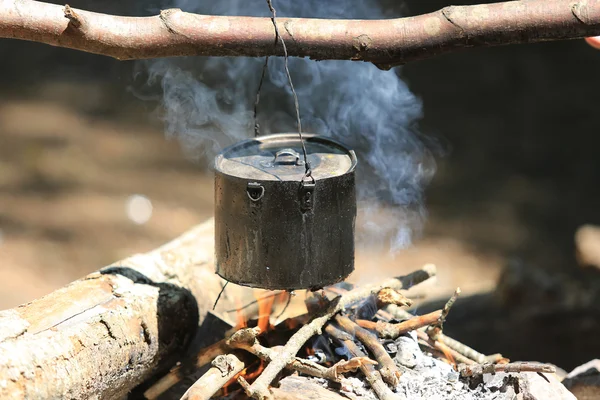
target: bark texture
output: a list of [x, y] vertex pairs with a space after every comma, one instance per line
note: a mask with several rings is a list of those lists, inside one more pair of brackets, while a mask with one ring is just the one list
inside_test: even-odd
[[[170, 366], [182, 356], [221, 288], [221, 279], [214, 274], [213, 261], [213, 221], [209, 220], [164, 246], [145, 254], [136, 255], [107, 267], [33, 302], [0, 313], [0, 399], [99, 398], [114, 399], [123, 397], [134, 387], [155, 373]], [[220, 307], [230, 307], [226, 297]]]
[[[404, 18], [384, 20], [339, 20], [292, 18], [278, 18], [279, 30], [286, 43], [289, 55], [317, 59], [361, 60], [371, 62], [384, 69], [411, 61], [422, 59], [464, 48], [580, 38], [600, 35], [600, 0], [527, 0], [468, 6], [450, 6], [429, 14]], [[179, 56], [251, 56], [283, 55], [282, 45], [274, 46], [275, 34], [270, 18], [198, 15], [175, 9], [163, 10], [160, 15], [149, 17], [120, 17], [78, 10], [68, 7], [27, 0], [0, 0], [0, 37], [28, 40], [110, 56], [121, 60]]]

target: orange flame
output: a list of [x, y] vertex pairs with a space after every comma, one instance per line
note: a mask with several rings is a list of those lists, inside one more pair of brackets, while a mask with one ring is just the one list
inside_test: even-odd
[[247, 319], [245, 315], [242, 310], [243, 307], [241, 301], [239, 297], [235, 297], [236, 307], [236, 313], [237, 323], [235, 329], [238, 330], [242, 328], [246, 328], [247, 326]]
[[260, 375], [265, 368], [265, 362], [261, 359], [257, 369], [251, 370], [256, 364], [254, 363], [248, 367], [245, 368], [228, 381], [222, 388], [222, 395], [224, 396], [229, 394], [229, 390], [231, 385], [237, 383], [238, 376], [244, 377], [247, 382], [250, 383]]
[[[260, 296], [255, 290], [253, 294], [256, 300], [258, 307], [258, 312], [257, 325], [262, 333], [266, 332], [273, 328], [270, 322], [270, 317], [273, 311], [273, 305], [287, 302], [287, 293], [284, 291], [280, 293]], [[223, 386], [222, 391], [223, 395], [226, 395], [230, 392], [231, 386], [237, 382], [238, 377], [242, 376], [250, 383], [260, 375], [266, 366], [264, 360], [260, 360], [244, 369]], [[243, 311], [243, 306], [240, 299], [235, 298], [236, 308], [237, 324], [234, 330], [238, 330], [242, 328], [246, 328], [248, 325], [247, 317]]]
[[258, 297], [255, 291], [254, 295], [257, 301], [258, 305], [258, 318], [257, 325], [260, 329], [261, 332], [266, 332], [272, 327], [270, 323], [270, 318], [273, 306], [275, 300], [275, 296], [270, 296]]

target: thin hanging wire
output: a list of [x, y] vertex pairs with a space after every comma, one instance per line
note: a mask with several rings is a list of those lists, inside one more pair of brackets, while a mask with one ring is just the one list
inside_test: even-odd
[[257, 91], [254, 106], [254, 125], [255, 137], [258, 137], [260, 133], [260, 129], [257, 117], [257, 113], [258, 105], [260, 100], [260, 96], [261, 90], [268, 65], [269, 60], [269, 56], [266, 56], [264, 66], [263, 64], [262, 72]]
[[224, 285], [218, 295], [215, 301], [213, 306], [213, 310], [215, 310], [216, 306], [217, 306], [218, 302], [225, 290], [225, 289], [229, 283], [229, 281], [226, 281]]
[[272, 0], [266, 0], [267, 3], [272, 15], [271, 19], [273, 23], [276, 37], [275, 36], [276, 44], [279, 39], [281, 41], [284, 53], [284, 65], [289, 84], [293, 95], [295, 106], [297, 123], [298, 131], [302, 148], [305, 165], [305, 178], [311, 178], [313, 182], [312, 171], [307, 157], [307, 153], [302, 134], [302, 130], [299, 106], [298, 98], [294, 87], [288, 65], [288, 54], [286, 45], [279, 32], [276, 20], [276, 11], [272, 4]]

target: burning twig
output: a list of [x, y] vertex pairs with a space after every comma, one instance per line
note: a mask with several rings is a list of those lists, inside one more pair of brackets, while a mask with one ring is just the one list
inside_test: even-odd
[[[294, 357], [286, 366], [287, 369], [291, 369], [310, 376], [328, 379], [337, 382], [343, 382], [342, 374], [351, 370], [353, 365], [359, 364], [367, 361], [361, 360], [352, 360], [342, 363], [341, 362], [329, 368], [323, 366], [314, 362], [297, 357]], [[247, 328], [236, 332], [227, 342], [229, 347], [233, 349], [242, 349], [249, 352], [265, 361], [270, 362], [279, 357], [281, 347], [277, 348], [268, 348], [263, 346], [258, 342], [257, 337], [260, 332], [259, 328]]]
[[377, 307], [382, 308], [388, 305], [392, 304], [403, 307], [409, 307], [414, 303], [398, 291], [391, 288], [383, 288], [378, 292], [377, 297]]
[[468, 365], [460, 364], [457, 368], [462, 377], [469, 377], [486, 374], [492, 374], [501, 372], [504, 373], [520, 373], [525, 372], [548, 373], [556, 373], [556, 368], [549, 364], [530, 362], [516, 362], [518, 363], [495, 364], [488, 363], [480, 364], [474, 364]]
[[475, 364], [475, 361], [468, 358], [457, 351], [449, 347], [445, 344], [437, 340], [434, 340], [429, 337], [428, 334], [420, 330], [417, 330], [417, 337], [422, 341], [428, 345], [436, 350], [440, 351], [444, 354], [446, 358], [454, 364], [458, 363], [469, 364]]
[[336, 321], [345, 332], [355, 336], [359, 340], [367, 347], [379, 363], [381, 367], [379, 371], [383, 379], [394, 388], [398, 385], [401, 374], [393, 360], [383, 346], [378, 340], [377, 337], [348, 318], [340, 315], [335, 316]]
[[364, 328], [376, 331], [381, 337], [386, 338], [395, 339], [401, 335], [420, 328], [428, 326], [438, 321], [442, 313], [442, 310], [438, 310], [421, 316], [415, 316], [405, 321], [396, 324], [380, 321], [375, 322], [366, 320], [357, 320], [356, 323], [360, 326]]
[[341, 360], [333, 366], [328, 369], [333, 369], [335, 375], [342, 374], [349, 372], [355, 372], [356, 370], [364, 365], [378, 365], [378, 362], [374, 361], [367, 357], [354, 357], [348, 360]]
[[480, 364], [484, 363], [489, 360], [487, 360], [487, 356], [454, 339], [449, 337], [444, 334], [440, 332], [437, 336], [437, 341], [441, 342], [450, 348]]
[[[437, 340], [442, 343], [455, 352], [476, 362], [483, 363], [481, 360], [481, 356], [483, 356], [485, 362], [497, 362], [505, 358], [501, 354], [497, 354], [486, 356], [481, 353], [458, 341], [440, 332], [438, 335]], [[411, 320], [414, 316], [405, 310], [393, 305], [387, 307], [387, 313], [391, 314], [395, 318]]]
[[312, 321], [302, 327], [292, 336], [279, 354], [279, 356], [270, 363], [252, 385], [247, 388], [246, 393], [251, 396], [257, 399], [263, 399], [269, 396], [269, 385], [279, 373], [290, 361], [297, 353], [307, 340], [316, 334], [320, 334], [322, 328], [326, 322], [339, 312], [353, 304], [366, 298], [375, 292], [379, 292], [382, 288], [389, 287], [398, 290], [405, 289], [422, 282], [435, 275], [436, 271], [434, 265], [427, 265], [421, 269], [403, 277], [394, 278], [377, 285], [368, 285], [364, 287], [354, 289], [333, 300], [327, 309], [312, 319]]
[[[385, 383], [382, 379], [382, 377], [372, 363], [364, 363], [359, 367], [374, 391], [380, 400], [397, 400], [397, 397]], [[343, 344], [353, 357], [367, 357], [358, 347], [354, 342], [352, 336], [330, 324], [328, 324], [325, 329], [325, 330], [331, 337]]]
[[230, 353], [226, 355], [220, 355], [212, 361], [212, 367], [185, 392], [180, 400], [208, 400], [230, 380], [243, 370], [245, 364], [234, 355]]

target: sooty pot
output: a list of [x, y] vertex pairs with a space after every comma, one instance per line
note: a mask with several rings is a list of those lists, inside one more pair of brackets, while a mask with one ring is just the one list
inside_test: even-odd
[[300, 137], [296, 134], [274, 134], [240, 142], [222, 151], [215, 159], [215, 236], [216, 272], [225, 279], [236, 284], [274, 290], [317, 289], [342, 281], [354, 270], [354, 239], [356, 210], [355, 171], [357, 160], [354, 152], [340, 143], [321, 136], [302, 134], [313, 179], [305, 176], [306, 170]]

